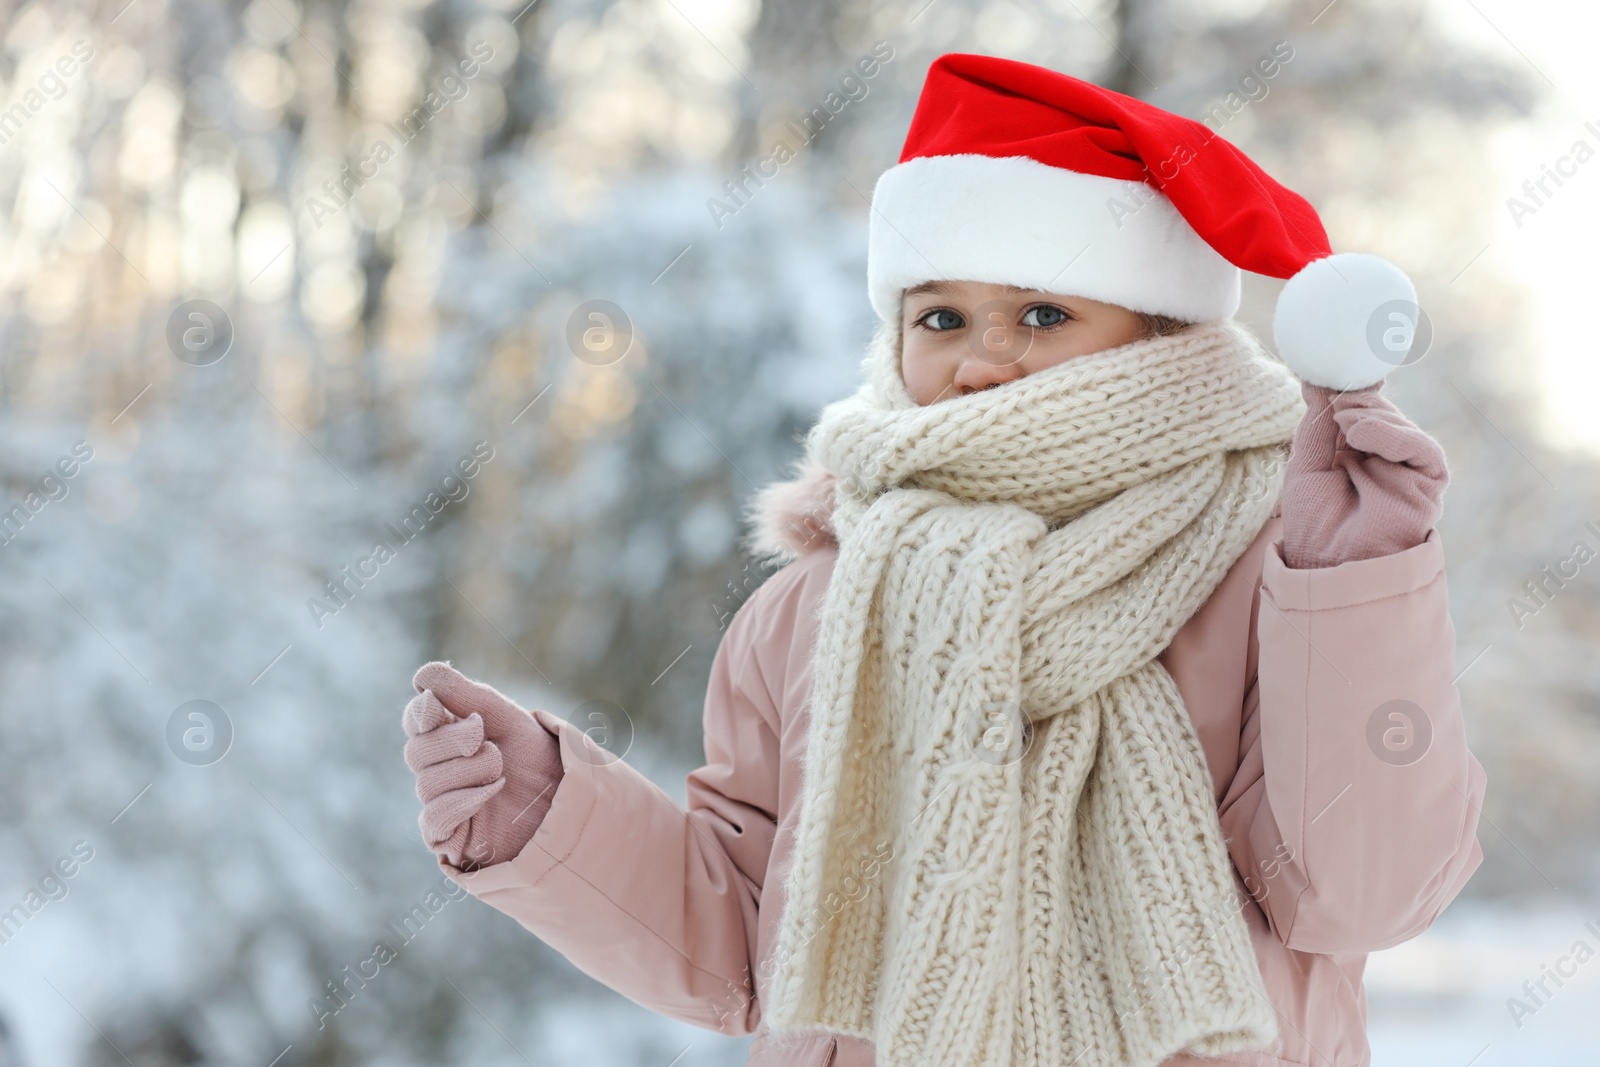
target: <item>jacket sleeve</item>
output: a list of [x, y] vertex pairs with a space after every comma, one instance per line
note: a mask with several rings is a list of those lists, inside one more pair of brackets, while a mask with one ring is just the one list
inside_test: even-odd
[[1459, 695], [1455, 687], [1454, 628], [1449, 617], [1442, 547], [1435, 529], [1422, 544], [1389, 555], [1304, 571], [1286, 567], [1280, 540], [1268, 546], [1257, 592], [1255, 678], [1245, 700], [1239, 767], [1219, 808], [1234, 863], [1277, 937], [1290, 949], [1321, 954], [1371, 952], [1401, 943], [1426, 930], [1483, 861], [1475, 830], [1486, 787], [1486, 772], [1467, 747]]
[[513, 859], [466, 874], [441, 859], [441, 870], [479, 899], [510, 916], [585, 973], [644, 1007], [683, 1022], [728, 1034], [750, 1034], [759, 1022], [751, 973], [757, 945], [759, 899], [775, 837], [780, 755], [776, 710], [749, 657], [774, 621], [766, 617], [787, 609], [796, 598], [784, 590], [798, 582], [793, 565], [782, 568], [756, 590], [733, 617], [714, 655], [704, 708], [705, 764], [687, 775], [687, 811], [627, 763], [596, 744], [581, 728], [541, 709], [532, 713], [559, 738], [563, 772], [547, 814], [527, 846]]

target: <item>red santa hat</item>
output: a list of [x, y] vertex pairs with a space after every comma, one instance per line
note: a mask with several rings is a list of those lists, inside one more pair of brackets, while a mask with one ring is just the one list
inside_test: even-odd
[[985, 281], [1067, 294], [1192, 321], [1227, 319], [1238, 309], [1242, 269], [1291, 280], [1280, 299], [1274, 332], [1285, 360], [1306, 380], [1344, 390], [1373, 384], [1406, 359], [1391, 328], [1375, 346], [1370, 319], [1396, 300], [1415, 304], [1415, 291], [1402, 271], [1373, 255], [1333, 255], [1318, 214], [1305, 199], [1283, 186], [1209, 127], [1133, 98], [1039, 66], [988, 56], [955, 53], [941, 56], [930, 66], [899, 161], [877, 180], [869, 226], [868, 287], [873, 308], [884, 321], [898, 320], [903, 289], [932, 279]]

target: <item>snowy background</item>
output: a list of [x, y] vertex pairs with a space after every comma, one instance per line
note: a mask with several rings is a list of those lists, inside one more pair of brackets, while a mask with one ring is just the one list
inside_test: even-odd
[[[400, 714], [415, 666], [436, 657], [568, 718], [603, 707], [633, 763], [678, 799], [699, 753], [703, 683], [725, 620], [762, 576], [737, 545], [749, 495], [785, 470], [818, 407], [850, 390], [871, 320], [863, 287], [866, 194], [897, 153], [927, 62], [945, 50], [975, 50], [1048, 64], [1198, 118], [1225, 106], [1223, 134], [1319, 207], [1337, 249], [1377, 251], [1407, 267], [1436, 333], [1427, 357], [1393, 375], [1389, 393], [1446, 447], [1454, 474], [1443, 523], [1470, 741], [1489, 773], [1481, 871], [1430, 932], [1371, 959], [1367, 980], [1378, 1067], [1592, 1065], [1600, 1059], [1600, 961], [1586, 961], [1533, 1015], [1516, 1020], [1506, 1006], [1581, 941], [1600, 945], [1600, 562], [1519, 620], [1509, 607], [1528, 579], [1600, 540], [1600, 360], [1593, 319], [1600, 195], [1598, 17], [1556, 0], [1055, 0], [1034, 4], [964, 0], [505, 0], [228, 3], [58, 0], [0, 7], [0, 250], [0, 505], [25, 507], [0, 552], [0, 907], [44, 901], [0, 946], [0, 1065], [362, 1064], [735, 1065], [747, 1043], [661, 1020], [590, 980], [502, 915], [471, 900], [447, 906], [322, 1029], [309, 1005], [438, 882], [401, 752]], [[465, 490], [342, 604], [325, 591], [479, 446], [494, 450]], [[723, 184], [771, 151], [863, 58], [893, 55], [777, 176], [736, 203]], [[572, 342], [588, 301], [610, 301], [627, 320], [611, 359]], [[1266, 330], [1278, 282], [1250, 277], [1241, 318]], [[1533, 202], [1525, 192], [1583, 140], [1591, 152]], [[429, 90], [449, 100], [418, 131], [396, 132]], [[1282, 41], [1294, 56], [1267, 82], [1241, 80]], [[348, 206], [327, 191], [347, 165], [364, 178]]]

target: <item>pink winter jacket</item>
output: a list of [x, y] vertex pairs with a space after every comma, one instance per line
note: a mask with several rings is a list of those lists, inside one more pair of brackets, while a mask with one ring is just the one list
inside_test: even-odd
[[[1454, 643], [1438, 532], [1407, 550], [1319, 569], [1291, 570], [1282, 559], [1282, 520], [1275, 515], [1161, 657], [1181, 692], [1206, 754], [1244, 917], [1280, 1021], [1280, 1039], [1271, 1050], [1206, 1060], [1178, 1054], [1162, 1067], [1240, 1064], [1256, 1067], [1368, 1067], [1363, 974], [1366, 954], [1407, 941], [1429, 927], [1483, 860], [1475, 831], [1487, 776], [1467, 747], [1455, 677]], [[558, 740], [563, 770], [549, 810], [526, 848], [511, 859], [467, 874], [440, 858], [441, 869], [475, 896], [511, 916], [587, 974], [655, 1012], [730, 1035], [755, 1033], [748, 1062], [756, 1067], [867, 1067], [875, 1062], [870, 1042], [818, 1032], [778, 1037], [764, 1029], [762, 1010], [798, 805], [817, 610], [838, 552], [825, 537], [760, 585], [733, 617], [714, 657], [704, 713], [706, 763], [687, 778], [687, 810], [565, 720], [544, 710], [532, 714]]]

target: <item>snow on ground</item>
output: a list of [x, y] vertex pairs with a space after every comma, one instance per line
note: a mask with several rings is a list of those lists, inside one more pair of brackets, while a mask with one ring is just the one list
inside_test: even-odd
[[[1583, 907], [1561, 900], [1499, 904], [1458, 900], [1421, 937], [1370, 957], [1366, 974], [1373, 1067], [1593, 1067], [1600, 1062], [1600, 906]], [[1513, 997], [1533, 1011], [1512, 1012]], [[1537, 989], [1542, 979], [1549, 996]], [[1533, 983], [1531, 996], [1523, 985]]]

